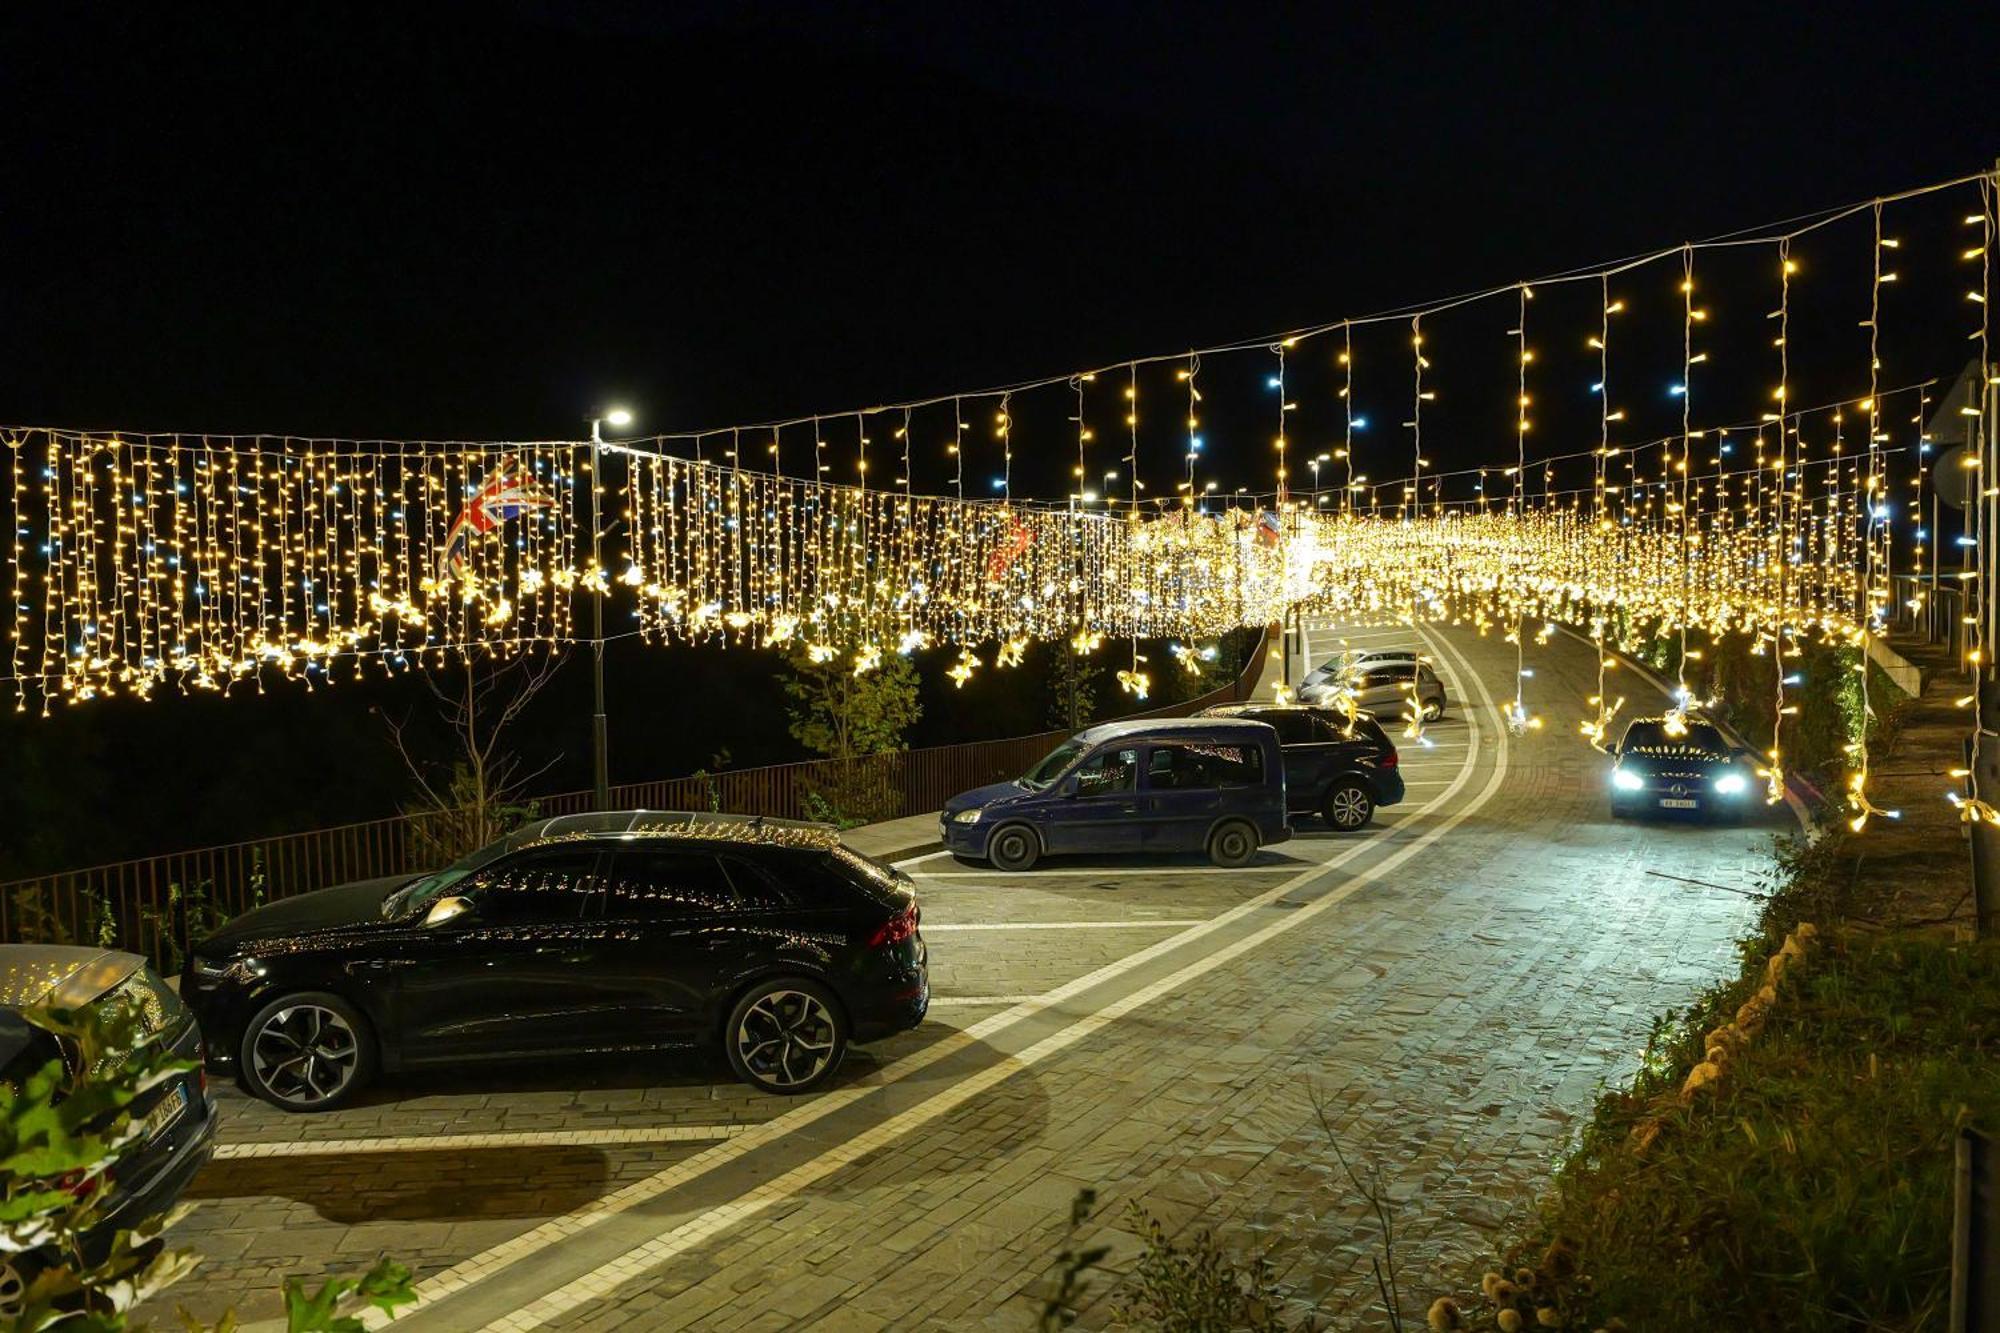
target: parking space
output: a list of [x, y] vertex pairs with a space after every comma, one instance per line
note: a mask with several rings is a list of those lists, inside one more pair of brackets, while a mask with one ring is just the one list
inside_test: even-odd
[[[1196, 1217], [1264, 1233], [1282, 1216], [1318, 1218], [1280, 1258], [1332, 1314], [1367, 1297], [1359, 1210], [1324, 1174], [1312, 1096], [1387, 1170], [1399, 1197], [1454, 1200], [1407, 1219], [1411, 1273], [1440, 1265], [1478, 1241], [1485, 1196], [1520, 1189], [1522, 1145], [1545, 1158], [1590, 1087], [1633, 1059], [1648, 1016], [1723, 968], [1748, 900], [1655, 875], [1741, 887], [1765, 864], [1763, 829], [1614, 825], [1603, 812], [1599, 758], [1572, 735], [1591, 667], [1573, 646], [1546, 654], [1541, 676], [1553, 734], [1506, 737], [1493, 700], [1511, 679], [1512, 648], [1460, 634], [1431, 637], [1453, 704], [1419, 741], [1399, 741], [1408, 797], [1359, 835], [1337, 835], [1308, 820], [1249, 868], [1222, 872], [1200, 860], [1054, 858], [1021, 875], [930, 854], [903, 863], [918, 885], [931, 954], [933, 1009], [921, 1028], [857, 1051], [829, 1090], [796, 1100], [754, 1095], [706, 1059], [678, 1057], [385, 1082], [356, 1108], [292, 1117], [225, 1091], [227, 1153], [202, 1176], [176, 1238], [206, 1261], [171, 1297], [206, 1318], [232, 1303], [252, 1319], [275, 1315], [278, 1276], [358, 1269], [385, 1252], [416, 1266], [425, 1302], [397, 1326], [424, 1329], [1029, 1326], [1028, 1285], [1046, 1269], [1075, 1187], [1145, 1204], [1177, 1226]], [[1419, 1103], [1440, 1097], [1453, 1108], [1441, 1133], [1412, 1136]]]

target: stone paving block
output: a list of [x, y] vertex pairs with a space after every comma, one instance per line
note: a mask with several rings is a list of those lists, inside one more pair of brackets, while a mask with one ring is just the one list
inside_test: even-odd
[[[1379, 1170], [1395, 1206], [1406, 1291], [1452, 1278], [1537, 1183], [1597, 1087], [1630, 1074], [1653, 1015], [1734, 966], [1730, 943], [1751, 915], [1746, 900], [1662, 886], [1647, 867], [1733, 884], [1754, 874], [1765, 838], [1759, 830], [1613, 824], [1605, 817], [1600, 764], [1552, 730], [1513, 741], [1502, 793], [1416, 859], [1241, 957], [1161, 996], [973, 1100], [562, 1318], [553, 1328], [1030, 1327], [1038, 1303], [1025, 1295], [1049, 1270], [1079, 1184], [1099, 1189], [1094, 1228], [1126, 1227], [1125, 1204], [1137, 1200], [1179, 1237], [1209, 1226], [1235, 1244], [1268, 1247], [1296, 1296], [1330, 1317], [1380, 1320], [1367, 1261], [1375, 1222], [1329, 1154], [1316, 1100], [1357, 1170]], [[496, 1088], [451, 1079], [385, 1090], [388, 1101], [303, 1122], [226, 1093], [231, 1141], [640, 1125], [759, 1123], [801, 1104], [758, 1097], [696, 1061], [605, 1067]], [[281, 1254], [314, 1268], [374, 1244], [379, 1229], [431, 1272], [564, 1200], [564, 1179], [535, 1178], [547, 1157], [522, 1157], [519, 1218], [388, 1217], [331, 1228], [312, 1207], [276, 1197], [212, 1198], [183, 1229], [214, 1260], [201, 1296], [270, 1276]], [[927, 922], [1215, 915], [1280, 882], [1284, 872], [1182, 875], [1107, 870], [1102, 879], [920, 879]], [[939, 932], [932, 939], [937, 993], [1031, 994], [1128, 955], [1164, 931]], [[895, 1062], [992, 1010], [939, 1010], [939, 1023], [859, 1052], [846, 1078], [883, 1088], [883, 1116], [919, 1105], [943, 1086], [931, 1077], [883, 1081]], [[1541, 653], [1538, 689], [1594, 693], [1590, 653], [1559, 641]], [[593, 1197], [682, 1159], [673, 1149], [604, 1154]], [[1512, 648], [1453, 635], [1490, 681], [1511, 691]], [[441, 1202], [481, 1199], [479, 1176], [442, 1163], [431, 1173]], [[1447, 776], [1458, 759], [1405, 747], [1406, 772]], [[355, 1195], [390, 1210], [408, 1180]], [[1314, 901], [1348, 881], [1337, 872], [1297, 898]], [[291, 1239], [253, 1255], [256, 1238], [272, 1231]], [[1081, 1326], [1105, 1327], [1109, 1310], [1098, 1301]], [[1446, 741], [1466, 734], [1458, 717], [1434, 734]], [[1079, 999], [1061, 1010], [1070, 1021], [1092, 1011]], [[1490, 720], [1478, 754], [1495, 753]], [[1352, 844], [1309, 844], [1323, 856]]]

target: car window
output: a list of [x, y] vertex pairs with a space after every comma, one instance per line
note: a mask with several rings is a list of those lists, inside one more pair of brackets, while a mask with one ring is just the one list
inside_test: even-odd
[[670, 848], [636, 848], [615, 852], [609, 860], [604, 913], [608, 919], [664, 919], [706, 915], [735, 910], [738, 902], [731, 881], [716, 855], [705, 851]]
[[1686, 743], [1710, 753], [1725, 753], [1730, 748], [1716, 727], [1705, 724], [1690, 724]]
[[1311, 717], [1310, 722], [1314, 740], [1322, 743], [1343, 741], [1348, 738], [1342, 734], [1341, 729], [1326, 718], [1315, 715]]
[[29, 1077], [43, 1069], [49, 1062], [62, 1062], [62, 1051], [55, 1037], [44, 1029], [32, 1025], [17, 1013], [9, 1010], [0, 1010], [0, 1083], [18, 1091]]
[[1046, 789], [1076, 758], [1085, 748], [1082, 744], [1073, 739], [1065, 742], [1038, 762], [1019, 779], [1022, 785], [1032, 790]]
[[526, 853], [506, 860], [474, 876], [471, 881], [481, 923], [495, 925], [528, 925], [581, 920], [598, 884], [594, 873], [598, 857], [595, 848], [575, 847]]
[[[900, 907], [906, 904], [912, 891], [909, 876], [843, 845], [816, 856], [813, 867], [824, 875], [830, 875], [849, 888], [856, 888], [876, 903]], [[788, 873], [790, 862], [789, 858], [776, 864], [780, 873]], [[842, 895], [837, 893], [832, 901], [839, 902]]]
[[1640, 748], [1679, 747], [1692, 748], [1714, 753], [1728, 753], [1729, 747], [1717, 728], [1707, 723], [1687, 723], [1685, 735], [1678, 737], [1668, 735], [1663, 722], [1652, 720], [1636, 721], [1629, 726], [1621, 743], [1620, 750]]
[[1136, 787], [1138, 752], [1135, 748], [1104, 750], [1090, 757], [1076, 771], [1078, 795], [1083, 797], [1115, 794], [1133, 791]]
[[1148, 784], [1154, 789], [1184, 790], [1260, 785], [1262, 778], [1262, 751], [1254, 746], [1197, 742], [1176, 742], [1155, 745], [1152, 749], [1148, 770]]
[[825, 882], [832, 872], [826, 866], [813, 864], [809, 858], [788, 856], [774, 859], [725, 856], [720, 859], [743, 909], [754, 913], [794, 908], [806, 902], [824, 906], [835, 900], [839, 887]]
[[1265, 722], [1276, 730], [1281, 744], [1299, 744], [1310, 743], [1316, 739], [1312, 733], [1309, 715], [1293, 712], [1274, 711], [1268, 714], [1256, 716], [1254, 720]]

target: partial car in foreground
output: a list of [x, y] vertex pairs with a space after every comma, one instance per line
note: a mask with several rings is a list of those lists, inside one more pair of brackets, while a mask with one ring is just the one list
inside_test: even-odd
[[431, 875], [330, 888], [275, 902], [241, 916], [192, 951], [182, 991], [211, 1037], [211, 1063], [237, 1072], [248, 1090], [285, 1110], [326, 1110], [351, 1100], [377, 1072], [589, 1053], [694, 1048], [719, 1049], [739, 1078], [768, 1093], [803, 1093], [832, 1077], [848, 1047], [914, 1027], [928, 1010], [928, 970], [917, 900], [907, 876], [847, 849], [830, 826], [722, 815], [631, 811], [541, 819]]
[[[91, 1077], [84, 1052], [27, 1017], [37, 1009], [76, 1011], [120, 1007], [132, 1041], [156, 1043], [169, 1057], [194, 1063], [194, 1070], [176, 1075], [140, 1094], [128, 1109], [138, 1135], [101, 1177], [57, 1182], [64, 1189], [102, 1192], [95, 1224], [81, 1237], [86, 1260], [100, 1261], [118, 1234], [168, 1211], [212, 1154], [216, 1125], [215, 1108], [202, 1071], [203, 1037], [193, 1017], [167, 984], [139, 955], [90, 947], [0, 944], [0, 1080], [18, 1089], [53, 1061], [61, 1064], [65, 1086], [78, 1087]], [[0, 1257], [0, 1322], [18, 1316], [29, 1281], [53, 1256], [31, 1251]]]
[[1330, 710], [1298, 705], [1244, 703], [1217, 705], [1203, 711], [1203, 716], [1231, 717], [1266, 723], [1277, 731], [1285, 767], [1288, 804], [1293, 815], [1317, 815], [1332, 829], [1349, 833], [1367, 826], [1378, 807], [1400, 803], [1405, 793], [1397, 749], [1381, 726], [1370, 717], [1357, 715], [1351, 721]]
[[1698, 718], [1679, 719], [1662, 716], [1631, 721], [1613, 752], [1615, 762], [1610, 774], [1610, 806], [1613, 817], [1656, 814], [1740, 817], [1757, 785], [1754, 759], [1749, 751], [1731, 745], [1714, 724]]

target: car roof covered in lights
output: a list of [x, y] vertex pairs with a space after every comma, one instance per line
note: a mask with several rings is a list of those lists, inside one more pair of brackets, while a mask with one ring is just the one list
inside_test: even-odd
[[0, 1008], [22, 1009], [44, 1004], [57, 1008], [74, 1008], [91, 1002], [120, 983], [145, 963], [138, 955], [96, 947], [44, 944], [0, 945]]
[[1193, 718], [1130, 719], [1098, 724], [1076, 734], [1076, 740], [1095, 742], [1136, 735], [1170, 737], [1211, 737], [1260, 735], [1267, 724], [1245, 719], [1218, 717], [1197, 717]]
[[640, 809], [560, 815], [526, 824], [509, 836], [509, 845], [514, 848], [560, 839], [614, 840], [643, 837], [684, 837], [834, 846], [839, 842], [839, 830], [832, 824], [729, 813]]

